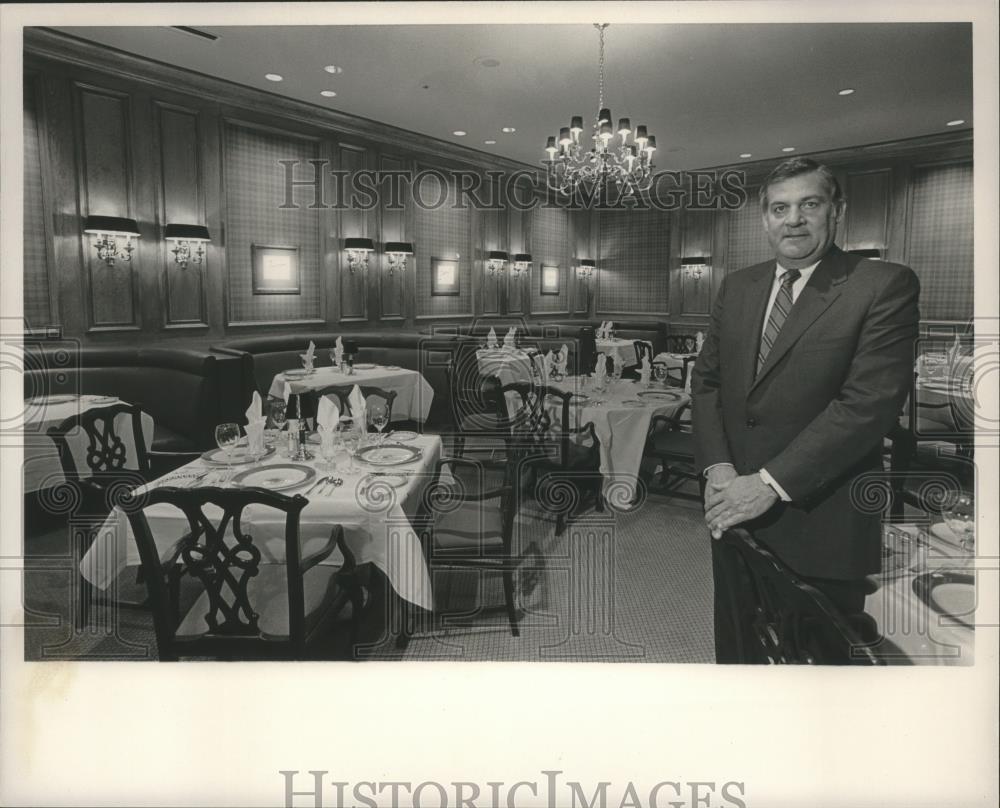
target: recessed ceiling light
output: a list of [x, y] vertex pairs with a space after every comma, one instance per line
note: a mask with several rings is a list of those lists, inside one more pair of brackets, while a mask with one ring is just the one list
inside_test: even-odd
[[467, 135], [467, 132], [463, 130], [454, 130], [452, 134], [458, 137], [462, 137]]
[[276, 82], [284, 81], [281, 75], [273, 73], [269, 73], [265, 75], [265, 79], [269, 81]]
[[838, 91], [838, 95], [842, 96], [846, 96], [854, 94], [855, 90], [852, 88], [844, 88]]
[[946, 126], [955, 126], [960, 125], [965, 123], [965, 119], [958, 119], [947, 122]]
[[342, 73], [342, 67], [334, 65], [328, 65], [324, 67], [325, 71], [332, 74], [338, 74]]
[[752, 153], [743, 153], [739, 154], [740, 158], [748, 158], [752, 157]]
[[502, 127], [501, 131], [508, 134], [516, 132], [516, 127], [506, 126]]
[[484, 144], [487, 145], [495, 145], [497, 141], [492, 139], [486, 139], [488, 140], [484, 140]]
[[790, 152], [795, 151], [795, 147], [784, 147], [783, 149], [782, 147], [782, 152]]
[[474, 64], [482, 67], [493, 68], [497, 67], [501, 64], [498, 59], [491, 57], [479, 57], [474, 60]]
[[332, 90], [324, 90], [320, 92], [321, 96], [331, 98], [338, 96], [336, 92]]

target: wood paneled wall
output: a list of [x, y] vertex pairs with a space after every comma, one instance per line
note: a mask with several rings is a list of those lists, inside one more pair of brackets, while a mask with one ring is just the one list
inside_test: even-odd
[[[447, 204], [429, 210], [413, 204], [407, 192], [403, 209], [393, 209], [385, 187], [378, 208], [336, 210], [315, 203], [314, 171], [475, 171], [484, 180], [481, 196], [503, 199], [502, 181], [490, 173], [522, 171], [524, 166], [464, 148], [119, 54], [50, 33], [25, 37], [25, 313], [31, 327], [58, 326], [64, 334], [92, 341], [183, 339], [208, 343], [251, 331], [394, 326], [409, 330], [491, 316], [669, 318], [678, 330], [706, 326], [712, 299], [726, 273], [770, 257], [756, 203], [756, 186], [776, 161], [734, 167], [746, 172], [750, 198], [741, 210], [601, 211], [500, 206], [481, 210]], [[971, 133], [944, 136], [817, 155], [837, 172], [850, 200], [839, 241], [846, 249], [879, 249], [888, 260], [912, 263], [925, 285], [921, 309], [928, 320], [963, 320], [972, 315]], [[251, 245], [298, 246], [303, 293], [295, 296], [255, 296], [251, 288]], [[142, 232], [132, 263], [101, 263], [80, 225], [88, 213], [136, 218]], [[392, 271], [381, 249], [371, 255], [367, 272], [350, 272], [342, 239], [356, 236], [415, 244], [405, 272]], [[178, 267], [161, 235], [170, 222], [206, 225], [213, 236], [204, 263]], [[459, 261], [462, 293], [456, 297], [432, 297], [429, 268], [434, 257]], [[488, 275], [483, 257], [491, 250], [532, 253], [534, 266], [528, 275]], [[282, 209], [285, 192], [282, 160], [295, 160], [295, 209]], [[541, 265], [559, 267], [560, 294], [541, 295]], [[586, 281], [575, 270], [581, 258], [598, 258], [598, 275]], [[683, 257], [704, 258], [700, 272], [682, 268]], [[424, 196], [436, 197], [432, 176], [424, 181]], [[454, 202], [458, 189], [450, 182], [442, 191]], [[522, 183], [516, 191], [523, 200], [531, 190]]]

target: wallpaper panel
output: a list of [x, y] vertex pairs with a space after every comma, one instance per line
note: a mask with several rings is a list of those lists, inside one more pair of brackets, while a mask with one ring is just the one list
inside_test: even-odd
[[971, 162], [958, 164], [914, 167], [912, 182], [912, 210], [909, 230], [908, 261], [921, 280], [920, 310], [923, 319], [968, 319], [974, 312], [973, 217], [973, 167]]
[[748, 188], [749, 199], [743, 207], [729, 215], [729, 223], [726, 272], [730, 273], [774, 257], [774, 253], [768, 241], [763, 226], [757, 196], [758, 188]]
[[[318, 143], [229, 123], [225, 126], [224, 149], [224, 168], [227, 217], [226, 247], [229, 314], [230, 322], [309, 319], [322, 318], [320, 231], [322, 211], [308, 209], [311, 191], [308, 187], [295, 195], [298, 209], [280, 209], [284, 196], [284, 170], [279, 160], [305, 161], [318, 157]], [[299, 250], [300, 295], [253, 295], [251, 244], [278, 246], [297, 246]]]
[[669, 285], [668, 271], [670, 254], [670, 218], [668, 212], [652, 210], [647, 211], [614, 210], [602, 211], [599, 217], [599, 245], [597, 299], [597, 312], [667, 313], [668, 309]]
[[23, 240], [24, 258], [23, 300], [24, 304], [24, 317], [29, 328], [36, 328], [49, 324], [51, 319], [46, 251], [47, 238], [45, 234], [41, 168], [35, 87], [30, 79], [25, 83], [23, 128], [24, 158]]
[[[569, 309], [570, 213], [560, 208], [537, 207], [531, 214], [532, 254], [534, 265], [531, 278], [531, 312], [536, 313], [551, 311], [565, 312]], [[560, 267], [560, 291], [558, 295], [541, 295], [541, 274], [543, 265], [554, 265]]]
[[[416, 230], [414, 239], [416, 279], [417, 314], [421, 316], [437, 316], [453, 314], [471, 314], [473, 309], [471, 235], [472, 219], [471, 206], [456, 210], [457, 194], [454, 183], [445, 183], [435, 175], [426, 175], [420, 185], [420, 198], [427, 204], [414, 204]], [[459, 265], [459, 295], [431, 297], [431, 258], [455, 259]]]

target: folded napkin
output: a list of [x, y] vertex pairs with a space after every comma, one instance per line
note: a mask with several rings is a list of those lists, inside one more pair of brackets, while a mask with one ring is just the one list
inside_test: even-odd
[[650, 383], [652, 368], [651, 363], [648, 356], [644, 356], [642, 360], [640, 371], [640, 378], [641, 382], [644, 386], [648, 386]]
[[363, 431], [367, 422], [366, 419], [366, 401], [358, 385], [354, 385], [352, 390], [348, 397], [348, 402], [350, 406], [351, 414], [356, 429]]
[[305, 354], [300, 355], [303, 362], [304, 368], [308, 371], [312, 371], [314, 367], [315, 353], [315, 345], [313, 341], [310, 341], [307, 351]]
[[505, 348], [515, 349], [516, 345], [516, 327], [511, 327], [505, 336], [503, 344]]
[[567, 372], [568, 354], [568, 345], [563, 344], [556, 357], [555, 361], [557, 372], [562, 375], [565, 376]]
[[338, 336], [333, 351], [334, 356], [333, 359], [334, 363], [339, 367], [343, 360], [344, 348], [342, 338]]
[[618, 353], [613, 353], [612, 359], [615, 376], [619, 378], [624, 368], [624, 358]]
[[696, 335], [696, 350], [699, 354], [703, 348], [705, 337], [703, 332], [699, 331]]
[[543, 375], [543, 380], [548, 380], [551, 376], [554, 363], [554, 358], [551, 350], [547, 353], [542, 355], [541, 359]]
[[607, 355], [603, 352], [598, 354], [594, 375], [595, 382], [601, 383], [605, 379], [607, 371]]
[[486, 348], [494, 349], [498, 347], [497, 335], [496, 334], [495, 329], [491, 327], [488, 334]]
[[601, 339], [605, 338], [605, 334], [607, 323], [607, 321], [602, 321], [595, 334], [595, 338]]
[[258, 392], [254, 390], [250, 406], [246, 412], [247, 424], [245, 430], [248, 441], [248, 450], [250, 454], [262, 454], [264, 450], [264, 432], [267, 420], [263, 413], [261, 396]]
[[[319, 398], [317, 410], [317, 430], [319, 434], [321, 445], [325, 450], [331, 449], [336, 436], [340, 418], [339, 405], [326, 395]], [[325, 451], [326, 455], [331, 452]]]

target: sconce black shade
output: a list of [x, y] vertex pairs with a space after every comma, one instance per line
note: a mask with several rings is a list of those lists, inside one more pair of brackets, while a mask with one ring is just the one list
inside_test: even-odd
[[596, 261], [593, 259], [583, 259], [579, 261], [579, 266], [592, 268], [596, 268]]
[[683, 265], [707, 265], [711, 263], [711, 257], [699, 256], [687, 256], [680, 259], [680, 263]]
[[412, 243], [406, 242], [386, 242], [385, 247], [385, 253], [395, 253], [409, 255], [413, 255], [414, 253]]
[[515, 263], [532, 263], [532, 258], [530, 254], [520, 253], [522, 254], [515, 254], [513, 259]]
[[374, 251], [374, 244], [372, 240], [368, 238], [361, 238], [355, 237], [353, 238], [346, 238], [344, 242], [344, 246], [347, 250], [370, 251]]
[[90, 234], [119, 234], [139, 237], [140, 234], [136, 220], [122, 217], [100, 216], [89, 216], [85, 218], [84, 232]]
[[165, 229], [164, 238], [187, 241], [211, 241], [211, 237], [207, 228], [201, 225], [179, 224], [167, 224]]
[[509, 258], [507, 251], [489, 251], [487, 258], [492, 261], [492, 260], [496, 260], [507, 261]]

